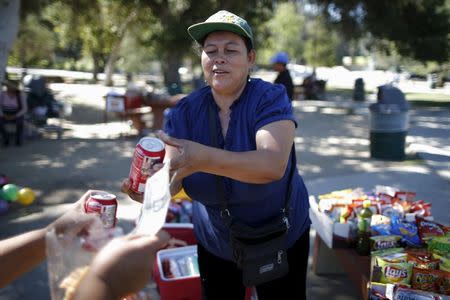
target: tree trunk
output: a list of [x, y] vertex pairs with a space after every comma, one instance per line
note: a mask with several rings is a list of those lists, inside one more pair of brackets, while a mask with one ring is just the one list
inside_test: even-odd
[[95, 54], [92, 55], [93, 63], [93, 68], [92, 81], [93, 83], [97, 83], [98, 81], [98, 75], [100, 72], [100, 67], [99, 56]]
[[112, 86], [113, 84], [112, 78], [116, 61], [118, 60], [121, 47], [127, 28], [132, 20], [136, 17], [138, 11], [133, 10], [128, 16], [121, 26], [118, 32], [117, 40], [112, 49], [105, 66], [105, 86]]
[[119, 55], [123, 37], [119, 37], [121, 38], [115, 43], [106, 63], [105, 68], [105, 86], [112, 86], [113, 84], [112, 75], [113, 77], [115, 62], [119, 59]]
[[0, 3], [0, 82], [4, 81], [5, 72], [10, 49], [11, 49], [19, 28], [19, 22], [20, 0], [2, 0]]
[[174, 51], [170, 48], [165, 49], [165, 55], [162, 56], [164, 60], [162, 62], [162, 66], [164, 78], [164, 82], [168, 90], [169, 94], [173, 95], [175, 94], [182, 93], [182, 88], [180, 76], [177, 70], [181, 67], [182, 57], [178, 51]]

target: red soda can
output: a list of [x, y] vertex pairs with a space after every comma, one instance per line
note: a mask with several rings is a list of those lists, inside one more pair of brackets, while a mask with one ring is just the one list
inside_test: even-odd
[[116, 216], [118, 203], [115, 195], [104, 191], [96, 191], [91, 193], [89, 197], [84, 204], [86, 213], [95, 213], [99, 214], [103, 224], [104, 224], [105, 228], [111, 228], [115, 226], [116, 220]]
[[130, 187], [132, 191], [141, 194], [143, 194], [145, 187], [146, 181], [154, 165], [158, 163], [162, 163], [165, 155], [165, 145], [160, 139], [152, 137], [143, 137], [138, 143], [135, 148], [132, 161], [129, 175], [130, 183]]

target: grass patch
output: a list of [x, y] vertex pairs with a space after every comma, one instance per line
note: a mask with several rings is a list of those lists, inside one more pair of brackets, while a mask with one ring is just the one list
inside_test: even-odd
[[[441, 107], [450, 107], [450, 95], [439, 93], [405, 93], [405, 96], [408, 102], [415, 106]], [[327, 98], [331, 99], [337, 97], [344, 99], [352, 99], [353, 95], [353, 89], [329, 87], [326, 91]], [[366, 98], [372, 92], [370, 91], [366, 91]]]
[[407, 100], [412, 104], [416, 106], [429, 106], [446, 107], [450, 107], [450, 95], [441, 94], [437, 93], [408, 93], [405, 95]]

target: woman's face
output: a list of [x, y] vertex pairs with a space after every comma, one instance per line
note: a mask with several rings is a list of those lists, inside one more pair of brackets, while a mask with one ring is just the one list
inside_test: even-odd
[[214, 91], [220, 94], [232, 94], [240, 91], [245, 84], [250, 70], [255, 60], [255, 50], [248, 52], [243, 38], [236, 34], [225, 31], [217, 31], [209, 34], [204, 41], [202, 51], [202, 66], [205, 79]]

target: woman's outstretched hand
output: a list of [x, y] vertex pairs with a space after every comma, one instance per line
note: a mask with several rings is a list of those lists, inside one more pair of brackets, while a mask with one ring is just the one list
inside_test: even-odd
[[159, 131], [158, 134], [159, 138], [166, 144], [174, 148], [174, 149], [170, 158], [170, 168], [173, 175], [171, 180], [176, 182], [179, 181], [195, 172], [200, 171], [204, 162], [206, 158], [206, 147], [198, 143], [182, 139], [179, 139], [171, 137], [162, 131]]

